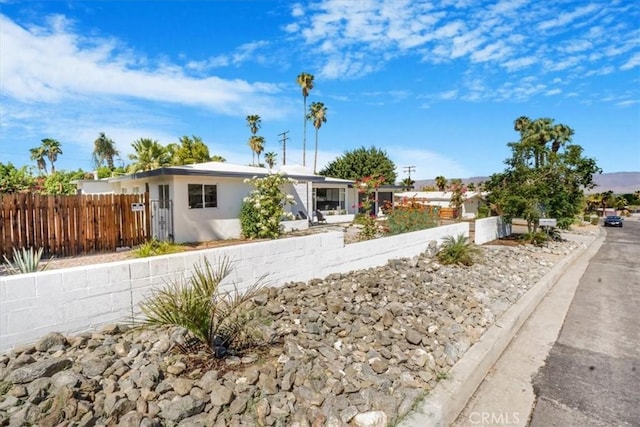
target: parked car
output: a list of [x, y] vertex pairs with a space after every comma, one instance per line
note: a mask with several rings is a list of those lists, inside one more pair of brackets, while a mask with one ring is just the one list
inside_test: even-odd
[[607, 216], [604, 221], [604, 226], [607, 227], [623, 227], [623, 219], [619, 216]]

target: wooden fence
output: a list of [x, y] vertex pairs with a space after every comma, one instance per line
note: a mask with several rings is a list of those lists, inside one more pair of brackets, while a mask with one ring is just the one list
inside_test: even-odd
[[119, 247], [130, 247], [145, 242], [150, 235], [149, 195], [145, 194], [119, 194], [59, 196], [48, 196], [33, 194], [0, 194], [0, 259], [4, 255], [11, 259], [13, 253], [12, 248], [43, 248], [43, 257], [63, 257], [93, 253], [114, 251]]

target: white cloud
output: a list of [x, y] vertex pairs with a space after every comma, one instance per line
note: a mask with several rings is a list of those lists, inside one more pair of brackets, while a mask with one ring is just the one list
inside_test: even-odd
[[[66, 30], [64, 19], [53, 19], [54, 27], [26, 30], [5, 17], [0, 15], [0, 48], [2, 55], [0, 70], [4, 95], [22, 101], [39, 101], [54, 102], [86, 96], [119, 96], [208, 108], [221, 113], [232, 115], [243, 115], [256, 110], [265, 111], [264, 117], [281, 117], [285, 112], [271, 95], [279, 92], [280, 88], [274, 84], [252, 83], [241, 80], [225, 80], [214, 76], [200, 79], [186, 76], [180, 67], [172, 64], [140, 68], [141, 61], [126, 51], [122, 52], [113, 40], [83, 38]], [[259, 48], [260, 43], [245, 46], [244, 52]]]
[[640, 53], [635, 53], [630, 59], [621, 66], [620, 67], [621, 70], [626, 71], [624, 70], [629, 70], [634, 68], [640, 66]]
[[439, 98], [443, 100], [452, 100], [457, 98], [458, 92], [457, 90], [449, 90], [451, 91], [441, 92], [438, 96]]
[[562, 90], [558, 88], [554, 88], [556, 89], [552, 89], [545, 92], [545, 95], [548, 96], [558, 95], [558, 94], [562, 93]]
[[522, 69], [530, 66], [537, 63], [538, 59], [532, 56], [523, 57], [507, 61], [502, 64], [508, 71], [514, 71]]
[[556, 17], [540, 23], [537, 25], [538, 29], [543, 31], [567, 25], [579, 18], [589, 14], [594, 11], [599, 7], [594, 4], [591, 4], [586, 6], [578, 8], [575, 11], [562, 13]]

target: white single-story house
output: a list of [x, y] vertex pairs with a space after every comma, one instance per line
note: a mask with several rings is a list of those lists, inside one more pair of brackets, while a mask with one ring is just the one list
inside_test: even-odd
[[[313, 224], [318, 221], [316, 212], [320, 211], [327, 223], [351, 222], [358, 211], [359, 197], [354, 181], [315, 175], [307, 168], [297, 165], [285, 165], [276, 172], [265, 168], [220, 162], [208, 162], [197, 164], [163, 167], [157, 169], [97, 180], [76, 180], [79, 194], [133, 194], [149, 192], [152, 236], [160, 240], [171, 240], [177, 242], [192, 242], [229, 239], [241, 237], [241, 228], [239, 218], [243, 200], [253, 187], [244, 181], [248, 178], [265, 176], [271, 173], [279, 172], [296, 181], [284, 190], [294, 197], [295, 205], [288, 205], [285, 209], [295, 217], [295, 221], [284, 221], [285, 230], [308, 228], [310, 220]], [[376, 204], [373, 213], [379, 212], [385, 201], [392, 201], [395, 186], [380, 187], [376, 195]]]
[[[451, 200], [454, 193], [449, 191], [441, 192], [443, 191], [420, 192], [411, 191], [407, 192], [394, 193], [394, 204], [399, 204], [404, 199], [412, 199], [427, 206], [442, 207], [452, 207]], [[464, 201], [462, 207], [461, 218], [476, 218], [478, 211], [478, 207], [483, 206], [487, 204], [485, 200], [487, 193], [483, 192], [478, 192], [468, 191], [463, 196]]]

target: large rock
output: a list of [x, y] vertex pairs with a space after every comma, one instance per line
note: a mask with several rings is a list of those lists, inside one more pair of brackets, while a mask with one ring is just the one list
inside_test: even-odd
[[19, 368], [13, 371], [7, 376], [6, 380], [11, 383], [16, 384], [22, 384], [31, 382], [39, 378], [50, 377], [58, 372], [69, 368], [73, 365], [71, 359], [59, 358], [57, 359], [47, 359], [35, 362], [31, 364]]

